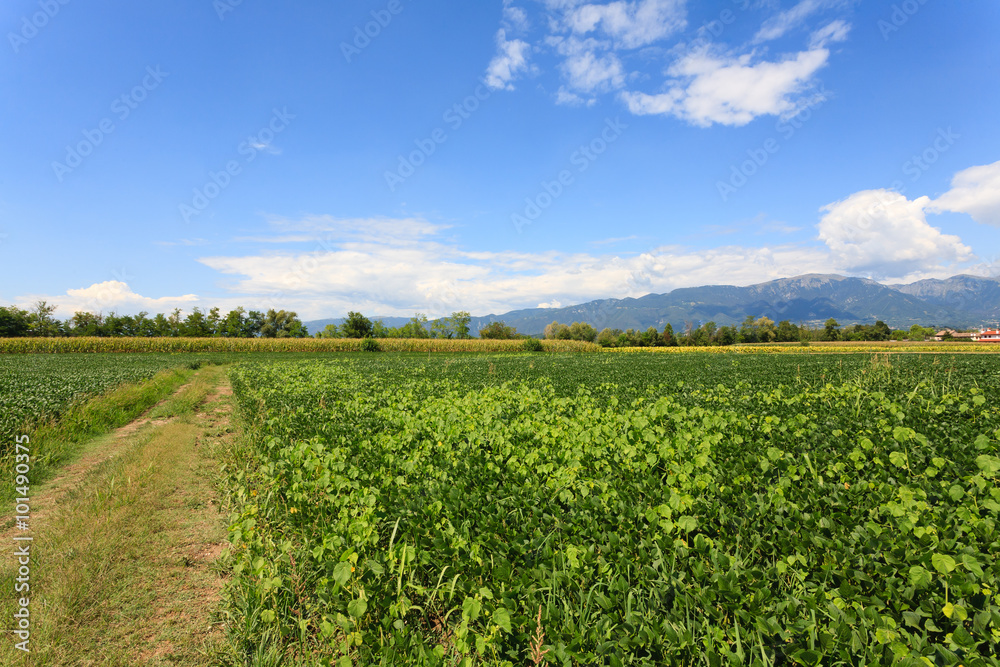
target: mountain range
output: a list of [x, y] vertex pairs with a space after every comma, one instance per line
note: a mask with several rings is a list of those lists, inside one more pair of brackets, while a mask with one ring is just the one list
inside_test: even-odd
[[[832, 317], [841, 325], [882, 321], [894, 328], [908, 328], [914, 324], [935, 327], [969, 328], [1000, 321], [1000, 279], [960, 274], [946, 279], [927, 279], [908, 284], [882, 284], [870, 279], [821, 274], [808, 274], [743, 287], [722, 285], [680, 288], [664, 294], [650, 294], [639, 298], [603, 299], [567, 307], [524, 309], [472, 318], [471, 328], [474, 333], [493, 321], [503, 321], [521, 333], [540, 335], [552, 320], [567, 324], [577, 321], [588, 323], [598, 329], [608, 328], [644, 330], [651, 326], [661, 330], [668, 322], [677, 330], [682, 330], [687, 322], [697, 326], [710, 320], [721, 326], [741, 323], [749, 316], [816, 326]], [[305, 322], [311, 332], [321, 331], [327, 324], [343, 322], [342, 318]], [[403, 326], [409, 317], [371, 317], [390, 327]]]

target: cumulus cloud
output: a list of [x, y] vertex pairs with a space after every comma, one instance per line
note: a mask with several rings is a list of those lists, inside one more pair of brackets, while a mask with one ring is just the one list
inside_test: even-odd
[[933, 209], [938, 210], [966, 213], [979, 223], [1000, 226], [1000, 161], [988, 165], [972, 167], [957, 173], [952, 180], [952, 188], [933, 203]]
[[57, 306], [57, 316], [64, 319], [70, 317], [77, 311], [99, 313], [117, 312], [130, 313], [144, 311], [152, 313], [171, 311], [176, 308], [187, 309], [198, 305], [199, 297], [193, 293], [180, 296], [148, 297], [135, 293], [127, 283], [117, 280], [113, 280], [94, 284], [84, 288], [69, 289], [65, 294], [53, 295], [28, 294], [17, 297], [16, 302], [23, 307], [27, 307], [42, 299]]
[[470, 251], [431, 238], [412, 248], [399, 248], [375, 244], [365, 246], [346, 244], [324, 251], [272, 253], [240, 257], [206, 257], [201, 262], [223, 273], [240, 277], [231, 289], [244, 295], [281, 294], [287, 303], [308, 317], [336, 316], [360, 308], [369, 313], [406, 316], [419, 311], [435, 317], [462, 309], [481, 315], [557, 303], [579, 303], [598, 298], [640, 296], [652, 292], [666, 292], [676, 288], [718, 282], [718, 277], [725, 274], [727, 283], [748, 284], [812, 271], [830, 257], [824, 250], [789, 245], [771, 248], [726, 247], [707, 250], [691, 250], [679, 247], [661, 247], [639, 255], [624, 256], [583, 253], [542, 252], [538, 253]]
[[761, 115], [791, 116], [798, 112], [806, 102], [797, 95], [805, 90], [815, 73], [827, 63], [829, 52], [825, 48], [805, 51], [779, 62], [754, 62], [752, 54], [736, 57], [715, 55], [706, 49], [687, 55], [668, 70], [674, 81], [665, 92], [651, 95], [639, 92], [625, 92], [621, 96], [631, 112], [637, 115], [665, 114], [678, 116], [698, 126], [707, 127], [714, 123], [736, 126], [745, 125]]
[[856, 193], [847, 198], [824, 207], [825, 214], [818, 225], [819, 237], [830, 249], [835, 264], [842, 269], [853, 272], [868, 272], [878, 277], [899, 276], [942, 269], [951, 264], [965, 262], [973, 258], [972, 250], [956, 236], [945, 234], [927, 222], [926, 212], [931, 202], [927, 196], [912, 201], [897, 192], [886, 190], [868, 190]]
[[505, 29], [500, 29], [496, 35], [498, 53], [489, 64], [485, 78], [487, 85], [494, 89], [514, 90], [513, 81], [520, 75], [529, 70], [528, 60], [531, 47], [527, 42], [518, 39], [508, 40]]

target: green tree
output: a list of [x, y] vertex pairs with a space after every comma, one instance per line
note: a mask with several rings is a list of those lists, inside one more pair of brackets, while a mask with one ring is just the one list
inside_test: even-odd
[[738, 337], [740, 343], [754, 343], [758, 342], [758, 333], [756, 323], [753, 316], [748, 315], [740, 327]]
[[35, 336], [39, 336], [50, 337], [58, 335], [60, 330], [60, 324], [52, 315], [58, 306], [48, 304], [45, 300], [39, 300], [35, 304], [30, 313], [28, 319], [30, 335]]
[[889, 340], [892, 334], [892, 330], [885, 322], [878, 320], [875, 324], [872, 331], [872, 340], [879, 341], [885, 341]]
[[715, 336], [716, 343], [721, 346], [728, 346], [736, 343], [738, 339], [738, 332], [735, 326], [721, 326]]
[[603, 347], [616, 347], [618, 332], [609, 328], [605, 328], [597, 336], [596, 342]]
[[209, 330], [205, 315], [198, 307], [195, 307], [184, 320], [181, 326], [181, 335], [187, 337], [205, 337], [209, 336]]
[[554, 321], [544, 328], [544, 338], [548, 340], [565, 339], [571, 338], [569, 327], [556, 321]]
[[428, 319], [425, 314], [418, 313], [408, 321], [400, 330], [400, 336], [404, 338], [410, 338], [423, 339], [430, 338], [430, 333], [427, 328]]
[[513, 339], [517, 337], [516, 329], [507, 325], [502, 321], [493, 321], [480, 330], [479, 334], [481, 339]]
[[261, 331], [264, 324], [265, 314], [258, 311], [252, 310], [247, 313], [244, 329], [246, 333], [246, 337], [257, 337], [261, 335]]
[[227, 313], [218, 326], [218, 331], [220, 336], [231, 338], [235, 338], [250, 337], [246, 331], [247, 321], [245, 315], [245, 311], [241, 306]]
[[783, 320], [777, 325], [776, 342], [794, 342], [800, 340], [801, 335], [798, 327], [790, 322], [789, 320]]
[[217, 306], [210, 309], [210, 310], [206, 320], [208, 335], [213, 336], [221, 336], [222, 322], [219, 309]]
[[341, 326], [341, 332], [345, 338], [361, 338], [372, 337], [374, 328], [371, 321], [359, 313], [352, 311], [348, 313], [347, 319]]
[[822, 337], [822, 341], [836, 341], [841, 339], [841, 333], [838, 322], [833, 318], [829, 318], [825, 323], [825, 328]]
[[759, 341], [765, 343], [775, 342], [778, 333], [777, 328], [773, 320], [763, 315], [753, 323], [757, 331], [757, 336]]
[[676, 346], [677, 342], [675, 337], [673, 328], [671, 324], [667, 323], [664, 328], [661, 337], [665, 346]]
[[598, 333], [594, 327], [588, 323], [578, 322], [574, 322], [569, 328], [570, 335], [573, 340], [592, 342], [596, 340]]
[[451, 339], [455, 338], [455, 333], [453, 329], [453, 323], [451, 317], [447, 318], [440, 318], [431, 322], [431, 337], [438, 339]]
[[472, 338], [470, 327], [471, 319], [470, 313], [465, 311], [452, 312], [451, 319], [451, 327], [454, 333], [454, 337], [458, 339], [467, 339]]
[[264, 321], [260, 329], [260, 336], [266, 338], [300, 338], [309, 336], [307, 330], [294, 311], [290, 311], [269, 309], [264, 317]]
[[340, 338], [340, 332], [336, 324], [331, 324], [326, 325], [323, 331], [317, 332], [315, 335], [316, 338]]
[[8, 307], [0, 307], [0, 337], [22, 337], [27, 336], [30, 330], [29, 316], [28, 312], [12, 305]]

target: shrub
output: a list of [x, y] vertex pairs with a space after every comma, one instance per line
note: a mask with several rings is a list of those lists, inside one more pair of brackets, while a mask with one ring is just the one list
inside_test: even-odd
[[540, 352], [544, 351], [544, 347], [541, 342], [541, 341], [535, 338], [529, 338], [524, 340], [523, 346], [523, 350], [527, 352]]
[[367, 337], [363, 339], [361, 347], [362, 351], [369, 352], [381, 352], [381, 347], [378, 341], [374, 338], [370, 337]]

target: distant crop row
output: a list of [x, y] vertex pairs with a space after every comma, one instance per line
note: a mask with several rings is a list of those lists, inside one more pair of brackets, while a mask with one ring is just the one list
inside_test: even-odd
[[736, 345], [723, 347], [654, 347], [602, 348], [594, 343], [572, 340], [559, 340], [445, 339], [407, 338], [403, 339], [285, 338], [123, 338], [76, 337], [72, 338], [0, 338], [0, 354], [65, 353], [208, 353], [279, 352], [351, 352], [372, 351], [395, 352], [517, 352], [533, 349], [549, 352], [593, 352], [604, 351], [610, 354], [775, 354], [860, 353], [891, 352], [981, 354], [1000, 353], [1000, 344], [950, 343], [863, 343], [761, 344]]
[[[510, 352], [524, 350], [525, 340], [380, 339], [374, 340], [327, 338], [322, 339], [298, 338], [114, 338], [77, 337], [73, 338], [16, 338], [0, 339], [0, 354], [43, 353], [116, 353], [151, 352], [163, 353], [184, 352], [356, 352], [372, 349], [388, 352]], [[547, 351], [595, 351], [600, 349], [597, 345], [578, 341], [541, 341], [542, 348]]]
[[783, 384], [755, 390], [753, 365], [733, 366], [725, 383], [706, 388], [683, 383], [655, 386], [619, 401], [612, 386], [601, 385], [602, 400], [589, 390], [626, 357], [586, 356], [599, 361], [573, 393], [560, 393], [544, 379], [487, 386], [421, 374], [420, 368], [358, 358], [327, 362], [245, 363], [231, 371], [235, 393], [252, 438], [251, 457], [231, 473], [237, 508], [230, 530], [233, 576], [227, 590], [235, 640], [242, 656], [284, 656], [292, 664], [532, 664], [534, 658], [561, 665], [1000, 664], [1000, 419], [994, 386], [898, 380], [889, 362], [876, 361], [834, 384]]
[[47, 356], [3, 355], [0, 359], [0, 444], [0, 456], [6, 454], [12, 446], [13, 436], [22, 434], [41, 422], [59, 417], [72, 403], [104, 393], [123, 384], [140, 382], [151, 378], [159, 371], [179, 365], [183, 360], [165, 355], [121, 355], [93, 356], [71, 355]]
[[605, 351], [612, 354], [695, 354], [699, 353], [720, 354], [834, 354], [857, 353], [865, 354], [880, 353], [936, 353], [959, 354], [1000, 354], [1000, 344], [990, 343], [944, 342], [930, 342], [926, 343], [894, 341], [880, 342], [816, 342], [805, 344], [743, 344], [728, 346], [688, 347], [644, 347], [606, 348]]

